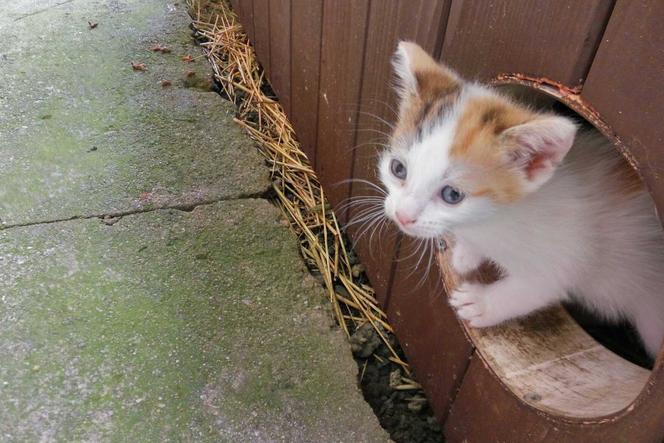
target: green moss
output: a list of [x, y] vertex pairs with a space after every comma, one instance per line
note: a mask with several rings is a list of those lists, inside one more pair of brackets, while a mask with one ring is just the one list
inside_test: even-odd
[[[0, 90], [5, 111], [0, 120], [0, 151], [13, 161], [2, 165], [0, 180], [0, 217], [5, 224], [20, 223], [129, 210], [139, 207], [163, 207], [260, 193], [268, 187], [268, 174], [252, 144], [233, 122], [232, 106], [210, 91], [204, 84], [211, 69], [187, 29], [187, 18], [184, 12], [170, 13], [162, 1], [124, 1], [121, 5], [110, 1], [60, 6], [13, 23], [11, 17], [0, 17], [0, 38], [12, 42], [15, 34], [22, 35], [7, 57], [13, 62], [0, 65], [3, 81]], [[173, 52], [164, 54], [148, 50], [155, 44], [167, 45]], [[149, 70], [142, 72], [132, 71], [131, 61], [145, 62]], [[86, 28], [91, 15], [100, 23], [93, 31]], [[185, 54], [197, 56], [194, 63], [184, 63], [180, 57]], [[159, 82], [165, 79], [172, 81], [173, 87], [163, 88]], [[190, 69], [197, 73], [188, 81], [187, 73]]]
[[86, 440], [95, 435], [123, 441], [187, 440], [214, 441], [251, 429], [266, 435], [289, 428], [288, 417], [298, 420], [292, 431], [316, 435], [323, 423], [328, 430], [337, 427], [329, 411], [345, 410], [350, 397], [366, 409], [354, 385], [354, 367], [344, 342], [329, 328], [330, 320], [318, 304], [320, 290], [305, 278], [293, 237], [279, 222], [276, 209], [264, 200], [240, 200], [196, 208], [192, 213], [169, 210], [124, 217], [111, 227], [96, 220], [74, 221], [0, 231], [0, 252], [7, 262], [0, 274], [0, 292], [5, 295], [0, 318], [11, 318], [0, 326], [0, 350], [26, 347], [25, 352], [6, 352], [1, 369], [0, 383], [10, 381], [9, 387], [0, 390], [0, 403], [13, 406], [0, 411], [0, 433], [36, 437], [52, 430], [60, 441]]

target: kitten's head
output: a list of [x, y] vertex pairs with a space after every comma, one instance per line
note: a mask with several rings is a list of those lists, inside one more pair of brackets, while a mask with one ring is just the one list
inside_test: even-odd
[[449, 69], [437, 63], [421, 48], [414, 43], [401, 42], [392, 62], [398, 79], [399, 115], [388, 149], [382, 154], [379, 166], [379, 175], [388, 193], [384, 203], [386, 213], [406, 234], [424, 238], [440, 237], [457, 226], [485, 220], [502, 205], [508, 205], [535, 191], [549, 180], [573, 143], [576, 127], [572, 121], [564, 117], [536, 112], [513, 102], [487, 87], [465, 82]]

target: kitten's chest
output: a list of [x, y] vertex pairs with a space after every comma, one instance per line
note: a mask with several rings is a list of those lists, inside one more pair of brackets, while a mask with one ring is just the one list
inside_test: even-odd
[[528, 219], [518, 219], [508, 222], [469, 231], [462, 230], [457, 236], [457, 241], [465, 242], [468, 246], [481, 255], [493, 261], [506, 270], [514, 272], [540, 270], [544, 272], [551, 267], [566, 268], [582, 267], [587, 258], [587, 254], [590, 250], [585, 227], [576, 222], [574, 218], [569, 218], [559, 214], [547, 218], [541, 213]]

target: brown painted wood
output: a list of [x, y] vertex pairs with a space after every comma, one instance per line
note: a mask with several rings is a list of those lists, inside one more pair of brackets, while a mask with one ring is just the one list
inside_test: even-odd
[[320, 53], [322, 33], [323, 0], [291, 0], [292, 4], [291, 29], [291, 89], [290, 94], [291, 120], [303, 149], [311, 163], [315, 168], [318, 119], [318, 98], [320, 63]]
[[[282, 101], [290, 101], [290, 115], [303, 146], [315, 166], [331, 202], [336, 205], [351, 193], [350, 185], [334, 186], [350, 176], [374, 181], [375, 148], [352, 151], [353, 146], [373, 141], [369, 132], [355, 132], [356, 127], [384, 131], [386, 127], [359, 113], [358, 107], [390, 122], [390, 113], [380, 102], [394, 103], [387, 86], [390, 75], [387, 61], [397, 38], [403, 36], [418, 40], [435, 54], [442, 44], [442, 58], [468, 76], [486, 79], [508, 72], [551, 79], [578, 90], [588, 76], [582, 95], [616, 131], [629, 158], [637, 165], [653, 193], [661, 214], [664, 209], [664, 191], [659, 172], [664, 165], [664, 131], [659, 121], [664, 113], [664, 98], [661, 86], [664, 39], [657, 20], [664, 15], [664, 6], [653, 2], [619, 0], [612, 15], [603, 42], [601, 36], [613, 8], [614, 0], [489, 0], [482, 2], [459, 0], [452, 2], [447, 29], [435, 29], [435, 17], [445, 17], [446, 1], [426, 0], [290, 0], [292, 13], [285, 18], [278, 7], [289, 0], [234, 0], [246, 27]], [[664, 440], [664, 373], [661, 356], [645, 390], [629, 408], [601, 419], [564, 418], [537, 409], [521, 400], [497, 378], [480, 353], [475, 354], [466, 374], [472, 347], [443, 296], [440, 273], [434, 272], [422, 283], [421, 271], [410, 274], [418, 256], [408, 258], [413, 241], [405, 239], [399, 250], [399, 258], [391, 277], [393, 248], [388, 240], [376, 246], [362, 241], [357, 248], [400, 341], [440, 420], [450, 411], [445, 430], [449, 441], [568, 442], [620, 441], [651, 442]], [[289, 19], [290, 27], [273, 29]], [[353, 196], [364, 191], [353, 185]]]
[[254, 38], [253, 0], [234, 0], [231, 2], [234, 10], [240, 19], [240, 21], [248, 36], [250, 41], [253, 42]]
[[271, 72], [270, 67], [270, 12], [271, 0], [253, 0], [253, 19], [254, 27], [253, 32], [254, 36], [253, 43], [258, 58], [265, 72], [269, 78]]
[[661, 362], [655, 370], [646, 394], [636, 401], [633, 409], [602, 420], [566, 420], [550, 416], [535, 409], [514, 396], [486, 367], [479, 354], [475, 354], [444, 428], [448, 442], [483, 443], [489, 441], [517, 443], [559, 443], [598, 442], [661, 443], [664, 438], [664, 399], [660, 394], [664, 388], [664, 373]]
[[413, 270], [419, 259], [414, 241], [404, 237], [400, 249], [388, 306], [388, 318], [413, 369], [417, 380], [424, 388], [433, 409], [438, 419], [443, 422], [455, 396], [467, 367], [472, 348], [457, 320], [456, 316], [448, 304], [442, 283], [442, 275], [436, 263], [436, 257], [431, 257], [432, 269], [425, 281], [421, 280], [428, 258], [422, 262], [416, 271]]
[[[361, 91], [360, 106], [355, 140], [353, 178], [360, 180], [367, 180], [375, 184], [379, 183], [376, 174], [377, 155], [382, 149], [380, 145], [386, 143], [391, 123], [395, 121], [397, 105], [391, 84], [392, 76], [390, 60], [400, 40], [416, 41], [430, 52], [434, 52], [444, 33], [444, 27], [449, 9], [450, 1], [428, 0], [385, 0], [380, 2], [372, 2], [370, 7]], [[396, 230], [390, 222], [388, 228], [373, 236], [359, 224], [350, 226], [349, 234], [357, 243], [356, 249], [366, 269], [378, 300], [385, 307], [387, 303], [388, 290], [396, 244]], [[378, 197], [379, 192], [366, 183], [354, 182], [351, 186], [351, 195], [355, 198], [362, 196]], [[349, 218], [359, 218], [366, 205], [349, 207]], [[366, 234], [358, 239], [358, 234]]]
[[291, 0], [271, 0], [269, 11], [270, 15], [269, 19], [270, 37], [270, 58], [275, 62], [271, 64], [270, 81], [272, 86], [279, 99], [287, 115], [291, 115], [290, 101], [291, 83], [291, 65], [290, 61], [291, 51]]
[[596, 109], [630, 151], [630, 159], [636, 166], [652, 193], [660, 214], [664, 214], [664, 181], [662, 177], [664, 169], [664, 126], [662, 122], [664, 115], [664, 29], [661, 24], [664, 13], [664, 2], [648, 1], [619, 1], [613, 14], [582, 93], [582, 97]]
[[484, 1], [456, 0], [452, 4], [441, 58], [465, 76], [487, 80], [501, 73], [520, 73], [536, 77], [545, 76], [572, 87], [579, 87], [583, 82], [613, 6], [613, 0], [588, 0], [580, 2], [576, 0], [490, 0]]
[[[339, 0], [324, 2], [320, 71], [317, 147], [316, 156], [316, 170], [330, 202], [336, 208], [350, 196], [350, 183], [341, 183], [351, 177], [352, 167], [352, 152], [362, 77], [369, 0]], [[342, 210], [336, 214], [341, 222], [345, 222], [346, 212]]]

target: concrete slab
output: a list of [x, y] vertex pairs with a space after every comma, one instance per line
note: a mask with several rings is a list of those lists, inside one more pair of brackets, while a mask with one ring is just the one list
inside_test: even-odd
[[0, 438], [4, 441], [138, 441], [365, 442], [388, 440], [356, 387], [356, 368], [347, 344], [320, 303], [325, 300], [322, 290], [304, 268], [294, 239], [275, 207], [265, 200], [243, 199], [198, 207], [191, 212], [165, 210], [126, 216], [110, 227], [98, 220], [78, 220], [7, 229], [0, 232], [0, 356]]
[[[0, 297], [0, 441], [17, 442], [87, 441], [306, 442], [377, 442], [389, 439], [356, 387], [356, 368], [348, 347], [323, 306], [324, 292], [305, 271], [294, 238], [270, 202], [250, 197], [263, 195], [269, 184], [268, 172], [251, 142], [232, 121], [233, 108], [206, 88], [207, 63], [191, 42], [183, 3], [158, 0], [20, 0], [0, 5]], [[131, 62], [145, 63], [147, 71], [133, 71]], [[170, 48], [168, 53], [149, 51], [154, 44]], [[183, 55], [194, 55], [194, 62], [182, 61]], [[88, 21], [99, 24], [90, 30]]]
[[[99, 0], [47, 1], [21, 0], [2, 3], [0, 17], [0, 204], [0, 222], [7, 225], [91, 215], [142, 210], [158, 207], [183, 206], [232, 197], [261, 194], [268, 186], [268, 176], [259, 155], [232, 120], [234, 109], [209, 90], [206, 77], [211, 71], [207, 61], [191, 39], [183, 3], [152, 0]], [[147, 71], [133, 71], [131, 62], [145, 63]], [[167, 47], [171, 53], [154, 52], [149, 49], [156, 45]], [[190, 54], [195, 61], [185, 63], [181, 58]], [[169, 80], [173, 85], [162, 87], [161, 80]], [[98, 23], [95, 29], [89, 29], [88, 21]]]

